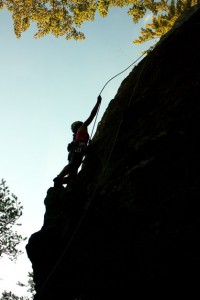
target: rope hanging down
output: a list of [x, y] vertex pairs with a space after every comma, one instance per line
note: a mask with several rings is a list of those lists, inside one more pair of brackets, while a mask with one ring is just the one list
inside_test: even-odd
[[[119, 73], [114, 76], [105, 83], [107, 84], [105, 84], [100, 92], [99, 97], [109, 82], [113, 80], [115, 78], [123, 73], [127, 70], [145, 55], [147, 53], [145, 53], [143, 54], [132, 63], [125, 69]], [[91, 134], [90, 139], [91, 141], [93, 134], [93, 133], [96, 123], [100, 107], [100, 104], [95, 118], [95, 119]]]

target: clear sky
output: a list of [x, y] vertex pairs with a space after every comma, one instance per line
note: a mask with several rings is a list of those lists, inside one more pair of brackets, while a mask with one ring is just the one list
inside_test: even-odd
[[[0, 118], [1, 138], [0, 177], [5, 179], [12, 193], [16, 195], [24, 207], [23, 216], [20, 220], [22, 224], [18, 231], [28, 238], [42, 227], [45, 208], [43, 203], [47, 189], [53, 185], [53, 179], [67, 163], [67, 153], [66, 148], [72, 137], [70, 126], [73, 121], [86, 119], [89, 115], [104, 84], [112, 77], [126, 68], [140, 56], [142, 51], [147, 50], [152, 43], [147, 43], [143, 45], [135, 45], [131, 42], [138, 37], [140, 27], [144, 25], [145, 19], [135, 26], [125, 9], [111, 9], [109, 16], [105, 18], [101, 18], [97, 15], [95, 22], [85, 24], [82, 29], [86, 35], [86, 40], [77, 42], [49, 36], [39, 40], [33, 38], [35, 30], [34, 26], [27, 32], [23, 34], [21, 39], [17, 39], [13, 33], [12, 18], [5, 10], [0, 11]], [[0, 295], [5, 290], [11, 290], [20, 295], [24, 294], [23, 289], [15, 286], [18, 281], [26, 282], [28, 272], [32, 269], [24, 248], [27, 241], [21, 246], [24, 252], [15, 265], [6, 258], [0, 259]], [[110, 82], [102, 93], [103, 99], [98, 118], [99, 122], [110, 101], [116, 94], [121, 82], [130, 72], [132, 68]], [[93, 123], [89, 128], [91, 133]]]

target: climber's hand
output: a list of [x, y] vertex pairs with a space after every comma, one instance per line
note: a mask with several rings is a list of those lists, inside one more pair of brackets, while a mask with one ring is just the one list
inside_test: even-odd
[[102, 99], [103, 98], [99, 95], [97, 99], [98, 104], [100, 104]]

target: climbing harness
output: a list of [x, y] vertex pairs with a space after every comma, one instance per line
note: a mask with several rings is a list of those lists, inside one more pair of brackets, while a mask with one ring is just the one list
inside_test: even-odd
[[[53, 268], [46, 279], [41, 288], [40, 293], [38, 296], [38, 300], [41, 300], [42, 295], [45, 287], [49, 280], [52, 276], [55, 271], [62, 261], [64, 257], [72, 243], [72, 242], [77, 234], [78, 231], [90, 208], [95, 195], [104, 175], [108, 165], [111, 156], [115, 146], [124, 118], [124, 116], [123, 116], [120, 122], [114, 139], [113, 140], [112, 146], [107, 159], [105, 165], [97, 183], [93, 193], [89, 200], [89, 204], [88, 202], [84, 211], [84, 212], [77, 225], [67, 245]], [[128, 109], [130, 105], [132, 100], [137, 86], [140, 80], [145, 64], [144, 62], [144, 64], [135, 85], [129, 101], [128, 104]], [[143, 56], [146, 54], [142, 54], [138, 59], [127, 68], [118, 74], [113, 77], [105, 84], [100, 93], [101, 94], [106, 85], [113, 79], [124, 72], [135, 63]], [[97, 114], [98, 114], [99, 109], [98, 108]], [[96, 119], [97, 119], [97, 116], [96, 115]], [[95, 121], [96, 124], [96, 120]]]

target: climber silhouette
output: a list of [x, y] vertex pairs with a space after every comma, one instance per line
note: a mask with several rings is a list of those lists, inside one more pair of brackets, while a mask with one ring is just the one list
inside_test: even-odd
[[57, 176], [53, 179], [54, 183], [54, 187], [58, 187], [62, 185], [62, 184], [66, 184], [73, 180], [76, 175], [84, 157], [86, 148], [89, 140], [89, 136], [87, 128], [93, 120], [95, 116], [96, 115], [102, 100], [101, 96], [99, 95], [96, 103], [89, 117], [85, 122], [77, 121], [73, 123], [72, 122], [71, 129], [73, 133], [73, 140], [70, 144], [69, 143], [67, 148], [69, 153], [68, 156], [68, 160], [69, 162]]

